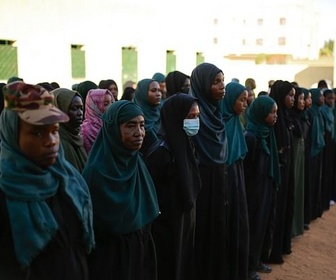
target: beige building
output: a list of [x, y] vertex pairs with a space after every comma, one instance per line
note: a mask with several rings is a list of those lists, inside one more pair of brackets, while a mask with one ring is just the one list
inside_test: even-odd
[[[156, 72], [166, 73], [173, 70], [178, 70], [189, 74], [198, 63], [205, 61], [214, 63], [224, 71], [227, 81], [236, 76], [242, 82], [249, 77], [255, 78], [258, 90], [264, 90], [269, 79], [281, 79], [294, 80], [297, 74], [309, 67], [309, 62], [291, 63], [297, 59], [308, 59], [316, 62], [321, 44], [318, 40], [318, 16], [315, 10], [315, 0], [232, 1], [218, 0], [197, 1], [181, 0], [161, 1], [144, 0], [0, 0], [0, 81], [6, 82], [7, 78], [15, 74], [32, 83], [57, 81], [64, 88], [84, 80], [90, 80], [98, 83], [103, 79], [114, 79], [120, 87], [127, 80], [136, 81], [140, 79], [150, 77]], [[310, 80], [315, 79], [314, 75], [303, 86], [309, 87]]]

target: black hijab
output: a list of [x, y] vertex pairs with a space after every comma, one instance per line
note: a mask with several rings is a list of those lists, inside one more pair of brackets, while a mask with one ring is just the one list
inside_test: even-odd
[[288, 134], [288, 129], [291, 129], [293, 124], [290, 116], [289, 115], [289, 109], [286, 108], [285, 103], [285, 99], [286, 97], [293, 87], [291, 83], [287, 81], [278, 80], [271, 86], [270, 96], [276, 101], [278, 108], [278, 118], [276, 123], [274, 126], [277, 143], [278, 150], [283, 149], [288, 150], [291, 145], [291, 140]]
[[169, 147], [175, 160], [177, 175], [178, 189], [181, 190], [183, 204], [186, 211], [190, 210], [195, 204], [196, 198], [201, 186], [198, 165], [195, 155], [194, 147], [192, 142], [183, 129], [183, 121], [186, 117], [190, 109], [197, 99], [191, 96], [182, 93], [178, 93], [166, 99], [161, 109], [161, 118], [160, 135], [165, 140]]

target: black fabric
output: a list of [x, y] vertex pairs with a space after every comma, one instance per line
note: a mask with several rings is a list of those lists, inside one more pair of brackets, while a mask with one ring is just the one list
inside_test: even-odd
[[324, 138], [325, 138], [325, 146], [323, 152], [322, 174], [321, 191], [321, 201], [320, 212], [322, 212], [326, 210], [329, 210], [330, 206], [330, 201], [332, 198], [332, 183], [334, 179], [335, 174], [334, 171], [334, 161], [335, 145], [333, 141], [332, 142], [332, 137], [330, 132], [326, 130]]
[[196, 211], [195, 207], [185, 211], [183, 195], [181, 197], [181, 184], [180, 177], [176, 168], [175, 159], [171, 152], [163, 145], [159, 145], [148, 157], [146, 161], [148, 168], [155, 184], [161, 213], [157, 219], [152, 223], [152, 233], [156, 247], [158, 271], [158, 279], [163, 280], [176, 280], [193, 279], [194, 259], [194, 238], [196, 219]]
[[291, 252], [291, 228], [294, 210], [294, 184], [293, 161], [293, 153], [292, 149], [293, 143], [293, 124], [289, 112], [285, 105], [285, 99], [293, 87], [293, 85], [287, 81], [276, 80], [271, 89], [270, 96], [277, 102], [278, 108], [278, 119], [274, 126], [279, 155], [281, 178], [281, 183], [278, 189], [276, 203], [276, 215], [273, 246], [270, 258], [270, 262], [282, 262], [282, 254]]
[[[96, 250], [93, 251], [89, 257], [88, 262], [89, 262], [90, 280], [108, 280], [112, 279], [129, 280], [157, 280], [155, 245], [150, 230], [150, 226], [147, 225], [141, 229], [125, 235], [96, 235]], [[74, 278], [73, 280], [82, 279], [80, 278]]]
[[230, 280], [235, 280], [246, 279], [248, 272], [248, 262], [249, 240], [249, 226], [246, 195], [245, 184], [244, 169], [242, 160], [239, 160], [228, 167], [229, 197], [229, 230], [230, 234], [229, 239], [229, 250]]
[[270, 156], [264, 150], [260, 141], [251, 132], [247, 132], [245, 135], [246, 142], [248, 147], [248, 152], [244, 160], [245, 184], [248, 209], [249, 227], [250, 236], [249, 243], [249, 269], [255, 271], [259, 263], [263, 259], [267, 259], [272, 245], [274, 227], [275, 211], [275, 200], [276, 188], [275, 183], [269, 175], [268, 169], [270, 168]]
[[82, 227], [77, 215], [70, 201], [65, 194], [59, 192], [57, 195], [47, 200], [47, 203], [52, 211], [59, 226], [59, 230], [56, 235], [43, 251], [38, 254], [31, 264], [28, 269], [23, 270], [16, 259], [14, 251], [4, 193], [0, 190], [0, 279], [12, 280], [24, 280], [28, 279], [41, 280], [49, 279], [52, 280], [70, 280], [81, 279], [85, 280], [89, 279], [88, 274], [87, 258], [82, 238]]
[[159, 131], [160, 137], [165, 140], [175, 159], [174, 164], [176, 165], [180, 195], [183, 204], [183, 208], [187, 211], [194, 207], [196, 202], [196, 198], [201, 187], [201, 180], [199, 174], [198, 164], [193, 143], [190, 137], [188, 137], [183, 129], [183, 121], [187, 116], [192, 106], [196, 101], [195, 97], [183, 94], [176, 94], [166, 100], [161, 110], [161, 125]]
[[161, 110], [161, 124], [159, 133], [161, 138], [150, 148], [146, 158], [146, 164], [155, 184], [160, 208], [161, 214], [153, 223], [153, 235], [157, 248], [159, 279], [176, 280], [193, 279], [192, 273], [194, 249], [195, 217], [195, 209], [196, 199], [201, 186], [201, 181], [194, 147], [190, 137], [188, 137], [183, 129], [183, 121], [187, 116], [196, 99], [185, 94], [176, 94], [166, 99]]
[[230, 279], [229, 275], [228, 244], [229, 231], [228, 224], [228, 195], [227, 168], [225, 164], [218, 164], [213, 166], [199, 165], [203, 185], [197, 199], [196, 216], [196, 230], [195, 239], [196, 261], [196, 275], [195, 279], [201, 280], [210, 279]]

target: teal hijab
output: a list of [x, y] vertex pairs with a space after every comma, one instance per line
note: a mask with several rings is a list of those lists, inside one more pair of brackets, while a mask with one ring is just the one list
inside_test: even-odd
[[237, 160], [242, 159], [245, 157], [247, 150], [245, 139], [242, 126], [240, 120], [240, 115], [235, 114], [234, 109], [235, 103], [237, 99], [246, 89], [243, 85], [235, 82], [231, 82], [226, 85], [226, 91], [224, 99], [220, 101], [220, 109], [224, 119], [227, 136], [228, 148], [228, 153], [227, 164], [230, 165], [237, 161]]
[[83, 176], [87, 182], [91, 192], [94, 211], [94, 220], [96, 233], [120, 234], [124, 234], [132, 232], [141, 228], [155, 219], [159, 214], [158, 203], [154, 184], [141, 156], [139, 151], [135, 151], [125, 148], [121, 140], [120, 125], [140, 115], [144, 115], [140, 107], [132, 102], [124, 100], [120, 100], [112, 104], [102, 116], [103, 121], [103, 125], [93, 146], [83, 172]]
[[5, 109], [2, 113], [0, 119], [1, 150], [0, 161], [0, 188], [5, 194], [15, 251], [19, 263], [24, 267], [28, 267], [36, 255], [46, 246], [56, 233], [58, 229], [58, 224], [46, 202], [47, 199], [55, 195], [58, 190], [64, 190], [66, 194], [70, 199], [82, 224], [87, 252], [90, 252], [94, 244], [94, 237], [92, 223], [92, 208], [90, 195], [86, 183], [78, 171], [69, 163], [65, 160], [63, 151], [61, 145], [58, 157], [55, 163], [49, 167], [44, 169], [38, 166], [28, 159], [20, 152], [20, 148], [18, 144], [19, 134], [19, 120], [16, 113]]
[[[323, 117], [325, 127], [325, 131], [329, 132], [331, 136], [332, 140], [334, 137], [334, 116], [333, 112], [334, 106], [332, 107], [325, 104], [321, 106], [321, 113]], [[323, 92], [325, 99], [328, 94], [334, 95], [333, 91], [329, 89], [327, 89], [323, 90]]]
[[324, 131], [323, 118], [321, 112], [321, 105], [319, 105], [319, 101], [321, 94], [322, 96], [321, 90], [317, 88], [312, 88], [314, 89], [310, 89], [310, 91], [312, 95], [312, 106], [310, 110], [312, 118], [312, 122], [311, 141], [311, 147], [310, 156], [313, 157], [319, 154], [323, 149], [325, 145], [324, 135]]
[[204, 165], [225, 164], [227, 159], [227, 151], [228, 151], [225, 127], [223, 117], [220, 111], [219, 105], [219, 101], [212, 98], [210, 92], [212, 84], [216, 75], [224, 72], [216, 66], [210, 63], [202, 63], [193, 70], [191, 76], [191, 85], [190, 94], [198, 99], [198, 102], [200, 110], [200, 129], [197, 135], [193, 139], [199, 155], [199, 160], [200, 164]]
[[[248, 121], [246, 130], [252, 132], [261, 142], [263, 150], [269, 155], [271, 156], [271, 164], [269, 174], [274, 180], [277, 186], [279, 186], [281, 182], [278, 153], [277, 150], [277, 145], [273, 127], [271, 127], [266, 123], [265, 119], [271, 111], [273, 107], [276, 103], [271, 97], [267, 96], [258, 96], [251, 104], [247, 115]], [[269, 144], [267, 143], [267, 139], [269, 140]]]
[[149, 102], [148, 97], [149, 86], [152, 82], [157, 80], [151, 79], [144, 79], [138, 82], [136, 90], [134, 94], [134, 103], [138, 105], [142, 109], [145, 119], [145, 127], [146, 133], [151, 133], [154, 135], [156, 135], [159, 129], [160, 123], [160, 113], [161, 105], [154, 106], [154, 105]]

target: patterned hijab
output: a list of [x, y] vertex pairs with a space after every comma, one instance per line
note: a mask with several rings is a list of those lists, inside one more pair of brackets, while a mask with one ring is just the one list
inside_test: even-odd
[[84, 240], [88, 253], [94, 245], [94, 237], [92, 225], [92, 208], [90, 195], [86, 184], [84, 180], [77, 170], [65, 160], [63, 151], [61, 145], [58, 157], [55, 163], [47, 168], [41, 168], [23, 155], [18, 144], [19, 138], [19, 119], [15, 112], [5, 109], [2, 113], [0, 119], [1, 150], [0, 161], [0, 189], [6, 194], [6, 200], [16, 255], [19, 262], [23, 267], [28, 267], [34, 258], [50, 241], [56, 233], [58, 229], [58, 224], [46, 202], [47, 199], [55, 195], [59, 190], [63, 190], [69, 198], [72, 203], [83, 226]]
[[144, 115], [140, 107], [132, 102], [124, 100], [113, 103], [103, 115], [103, 125], [93, 146], [86, 165], [83, 172], [83, 175], [89, 187], [91, 192], [94, 210], [94, 217], [95, 229], [99, 232], [106, 232], [110, 234], [124, 234], [132, 232], [141, 228], [155, 219], [159, 213], [158, 203], [154, 184], [145, 164], [139, 152], [127, 149], [122, 142], [120, 130], [120, 125], [140, 115]]
[[93, 89], [88, 92], [86, 99], [85, 107], [86, 105], [85, 114], [85, 118], [82, 124], [81, 129], [81, 133], [84, 143], [84, 147], [88, 155], [90, 151], [92, 146], [92, 145], [96, 138], [100, 130], [102, 125], [102, 121], [101, 117], [105, 110], [104, 105], [104, 99], [107, 94], [111, 96], [113, 102], [115, 101], [113, 95], [109, 90], [105, 89]]
[[202, 63], [194, 69], [191, 75], [191, 85], [190, 94], [198, 99], [198, 103], [200, 108], [200, 129], [198, 133], [194, 138], [195, 145], [198, 151], [200, 164], [209, 165], [226, 163], [227, 157], [227, 142], [223, 117], [219, 108], [219, 101], [214, 100], [210, 95], [210, 91], [213, 81], [217, 74], [222, 73], [222, 70], [210, 63]]
[[234, 109], [235, 103], [237, 99], [246, 89], [243, 85], [235, 82], [231, 82], [226, 85], [226, 91], [224, 99], [220, 101], [220, 107], [223, 117], [227, 134], [228, 148], [228, 155], [227, 164], [230, 165], [237, 161], [237, 160], [242, 159], [245, 157], [247, 150], [245, 139], [242, 126], [240, 120], [240, 115], [235, 114]]

